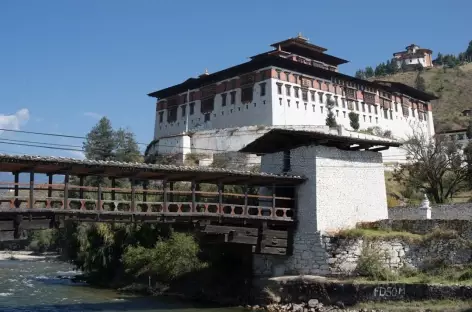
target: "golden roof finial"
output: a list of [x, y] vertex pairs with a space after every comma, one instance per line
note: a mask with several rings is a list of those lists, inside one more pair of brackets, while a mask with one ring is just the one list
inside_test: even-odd
[[277, 50], [280, 51], [282, 51], [281, 46], [279, 43]]
[[300, 31], [297, 36], [298, 39], [301, 39], [305, 41], [308, 41], [308, 38], [303, 37], [302, 33]]
[[302, 34], [300, 31], [298, 34], [298, 38], [303, 38]]
[[208, 69], [206, 67], [204, 74], [207, 75], [209, 74]]

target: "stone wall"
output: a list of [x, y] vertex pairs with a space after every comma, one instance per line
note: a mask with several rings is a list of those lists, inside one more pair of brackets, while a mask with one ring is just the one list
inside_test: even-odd
[[[355, 271], [359, 260], [364, 251], [380, 255], [380, 261], [388, 268], [396, 270], [404, 266], [419, 269], [435, 263], [441, 263], [449, 265], [461, 265], [470, 263], [472, 259], [472, 222], [463, 220], [448, 221], [444, 220], [384, 220], [367, 224], [361, 226], [385, 231], [401, 231], [398, 236], [392, 235], [387, 239], [378, 238], [366, 240], [361, 238], [344, 238], [332, 235], [314, 236], [305, 235], [303, 240], [299, 237], [295, 237], [293, 256], [287, 257], [255, 255], [253, 262], [253, 268], [255, 276], [307, 275], [337, 276], [352, 275]], [[406, 231], [411, 232], [410, 236]]]
[[[431, 219], [443, 219], [452, 220], [456, 219], [465, 220], [472, 220], [472, 203], [462, 203], [460, 204], [451, 204], [433, 205], [431, 208]], [[393, 220], [410, 219], [420, 219], [418, 207], [396, 207], [388, 209], [388, 218]]]
[[461, 238], [441, 239], [434, 239], [422, 241], [410, 241], [402, 239], [394, 239], [386, 241], [367, 241], [363, 239], [342, 239], [335, 237], [324, 237], [324, 241], [326, 253], [331, 256], [327, 260], [329, 265], [330, 273], [334, 275], [351, 275], [355, 272], [359, 259], [366, 249], [379, 256], [384, 265], [394, 271], [405, 266], [410, 268], [421, 269], [425, 267], [439, 263], [443, 263], [447, 265], [461, 265], [470, 263], [472, 256], [472, 252], [470, 242]]

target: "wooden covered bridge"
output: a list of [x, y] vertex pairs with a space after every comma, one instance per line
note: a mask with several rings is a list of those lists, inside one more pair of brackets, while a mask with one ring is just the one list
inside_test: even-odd
[[295, 187], [305, 181], [304, 177], [231, 170], [207, 167], [183, 167], [168, 165], [155, 165], [139, 163], [128, 163], [31, 156], [17, 156], [0, 154], [0, 229], [2, 233], [13, 231], [15, 238], [20, 237], [23, 229], [38, 229], [46, 227], [59, 226], [69, 220], [85, 222], [129, 222], [168, 223], [195, 229], [209, 235], [207, 239], [230, 243], [251, 244], [255, 253], [286, 254], [289, 250], [289, 239], [295, 225], [294, 212], [296, 205]]

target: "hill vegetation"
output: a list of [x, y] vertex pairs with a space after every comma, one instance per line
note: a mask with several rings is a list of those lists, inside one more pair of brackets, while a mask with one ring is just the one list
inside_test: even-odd
[[436, 131], [453, 130], [466, 127], [468, 124], [469, 118], [461, 116], [461, 112], [466, 109], [472, 108], [472, 62], [472, 40], [465, 51], [457, 55], [438, 53], [437, 58], [434, 60], [435, 68], [425, 68], [419, 67], [414, 70], [396, 66], [394, 62], [389, 61], [380, 64], [374, 67], [369, 67], [356, 71], [356, 77], [371, 80], [378, 79], [403, 83], [424, 91], [434, 94], [439, 97], [439, 100], [433, 104], [433, 111], [435, 122]]

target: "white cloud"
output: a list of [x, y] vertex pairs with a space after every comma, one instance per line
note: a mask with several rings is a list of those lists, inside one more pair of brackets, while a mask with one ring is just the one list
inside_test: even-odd
[[90, 117], [96, 119], [101, 119], [103, 116], [100, 114], [93, 112], [85, 112], [83, 115], [87, 117]]
[[[4, 129], [15, 130], [19, 130], [21, 125], [22, 126], [27, 123], [30, 118], [30, 114], [28, 109], [24, 108], [19, 110], [14, 114], [12, 115], [6, 115], [0, 114], [0, 128]], [[0, 130], [0, 134], [4, 131]]]

